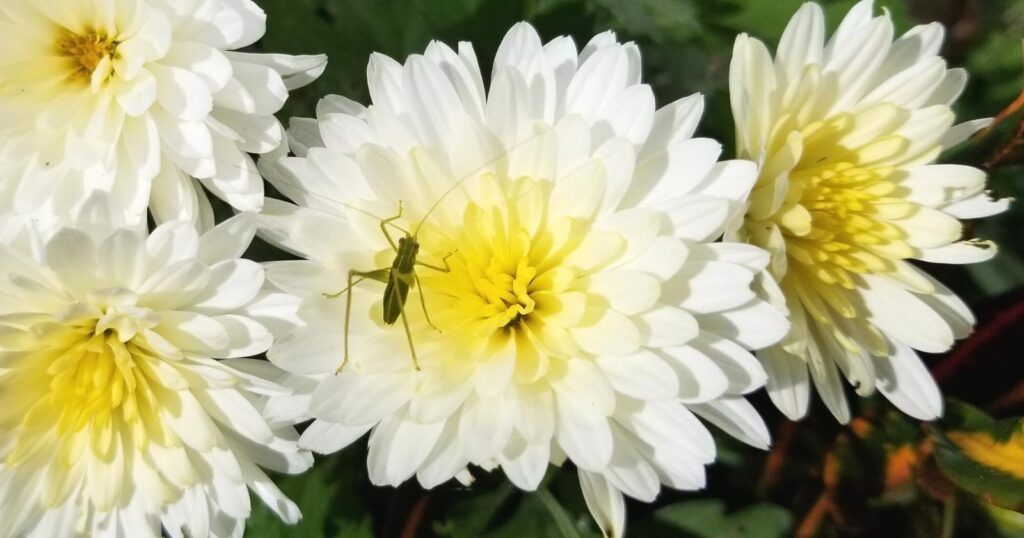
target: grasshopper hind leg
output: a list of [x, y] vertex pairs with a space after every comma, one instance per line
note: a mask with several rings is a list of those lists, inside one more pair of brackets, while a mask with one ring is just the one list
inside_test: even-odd
[[424, 316], [425, 320], [429, 326], [439, 333], [442, 332], [433, 322], [430, 317], [426, 303], [425, 296], [425, 291], [420, 282], [418, 275], [414, 274], [415, 283], [418, 289], [419, 300]]
[[[335, 375], [340, 374], [348, 364], [350, 358], [349, 349], [350, 324], [352, 305], [352, 288], [356, 283], [360, 282], [365, 278], [352, 271], [349, 271], [347, 288], [338, 294], [346, 292], [346, 301], [343, 340], [344, 352], [342, 363], [336, 370]], [[354, 277], [360, 277], [354, 283]]]
[[[381, 280], [381, 275], [386, 273], [387, 269], [369, 272], [349, 271], [348, 284], [343, 290], [333, 294], [323, 293], [324, 297], [331, 299], [346, 295], [345, 315], [343, 339], [344, 353], [342, 362], [336, 370], [335, 375], [342, 373], [350, 359], [350, 323], [352, 307], [352, 288], [367, 278], [375, 280]], [[417, 372], [421, 370], [418, 357], [405, 311], [405, 303], [399, 296], [400, 315], [406, 335], [414, 366]]]
[[344, 294], [346, 298], [344, 329], [344, 354], [342, 363], [336, 370], [336, 374], [341, 373], [349, 361], [349, 346], [350, 324], [352, 305], [352, 288], [367, 279], [376, 281], [385, 282], [389, 273], [389, 269], [380, 269], [372, 271], [361, 271], [349, 270], [348, 276], [347, 286], [340, 291], [335, 293], [324, 293], [323, 296], [328, 299], [332, 299], [337, 298]]
[[406, 335], [414, 367], [417, 372], [421, 371], [419, 360], [416, 352], [415, 347], [405, 311], [404, 304], [402, 304], [400, 315]]

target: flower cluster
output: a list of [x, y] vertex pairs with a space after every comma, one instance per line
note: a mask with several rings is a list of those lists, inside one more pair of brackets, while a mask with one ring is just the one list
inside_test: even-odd
[[[960, 220], [993, 215], [1008, 205], [985, 194], [985, 174], [971, 167], [934, 164], [941, 151], [966, 139], [986, 122], [955, 125], [950, 107], [967, 81], [938, 55], [941, 26], [916, 27], [895, 41], [889, 15], [873, 16], [871, 0], [860, 1], [827, 43], [820, 7], [806, 3], [786, 29], [775, 60], [756, 38], [737, 38], [729, 79], [739, 160], [723, 160], [720, 143], [694, 136], [704, 108], [700, 94], [657, 107], [636, 45], [602, 32], [580, 49], [568, 36], [544, 42], [530, 24], [518, 23], [503, 37], [487, 83], [472, 45], [433, 43], [403, 63], [376, 53], [368, 63], [369, 106], [328, 95], [313, 118], [294, 118], [287, 133], [275, 117], [289, 94], [324, 71], [325, 57], [238, 52], [264, 35], [265, 16], [252, 0], [24, 0], [0, 7], [0, 166], [9, 176], [0, 186], [0, 529], [0, 536], [242, 536], [252, 492], [288, 523], [301, 515], [263, 471], [297, 473], [368, 434], [368, 474], [374, 484], [395, 486], [414, 478], [425, 488], [499, 469], [517, 488], [535, 490], [551, 466], [573, 465], [586, 503], [605, 535], [621, 536], [626, 526], [625, 497], [652, 502], [663, 488], [699, 490], [717, 453], [709, 426], [761, 449], [770, 445], [767, 427], [745, 396], [763, 387], [786, 416], [799, 419], [808, 409], [811, 383], [840, 422], [851, 418], [841, 375], [863, 396], [878, 390], [909, 415], [926, 420], [941, 416], [942, 396], [915, 351], [941, 352], [972, 330], [973, 318], [963, 301], [908, 260], [974, 264], [994, 255], [994, 244], [964, 239]], [[255, 234], [299, 259], [258, 263], [243, 257]], [[207, 193], [222, 199], [238, 214], [217, 222]], [[264, 177], [286, 199], [264, 198]]]

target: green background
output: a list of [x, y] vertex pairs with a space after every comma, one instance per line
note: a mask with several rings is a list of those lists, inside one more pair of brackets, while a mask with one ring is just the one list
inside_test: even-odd
[[[706, 95], [706, 112], [698, 134], [719, 139], [731, 155], [733, 137], [727, 90], [728, 68], [734, 36], [745, 31], [774, 47], [788, 19], [802, 3], [795, 0], [255, 0], [268, 13], [268, 32], [256, 49], [297, 54], [327, 53], [330, 64], [321, 79], [295, 93], [280, 117], [311, 116], [321, 95], [340, 94], [368, 104], [365, 70], [370, 52], [379, 51], [402, 61], [409, 54], [421, 52], [431, 39], [473, 42], [487, 80], [491, 58], [508, 27], [522, 19], [532, 22], [545, 40], [568, 33], [581, 46], [596, 33], [610, 28], [642, 47], [645, 81], [652, 85], [660, 105], [697, 91]], [[299, 504], [306, 518], [296, 527], [286, 527], [262, 507], [256, 508], [245, 535], [255, 537], [304, 537], [435, 536], [470, 537], [597, 536], [571, 469], [551, 470], [540, 492], [524, 494], [511, 487], [499, 472], [483, 475], [471, 489], [452, 483], [424, 493], [413, 482], [397, 489], [372, 487], [366, 479], [364, 440], [336, 455], [319, 458], [314, 470], [300, 477], [278, 477], [283, 490]], [[826, 452], [849, 431], [835, 425], [816, 402], [814, 413], [800, 425], [785, 477], [764, 477], [766, 454], [719, 437], [719, 462], [709, 470], [709, 490], [693, 494], [665, 490], [654, 505], [629, 503], [629, 534], [635, 536], [734, 537], [792, 536], [804, 521], [822, 485]], [[971, 84], [956, 107], [960, 120], [994, 116], [1020, 93], [1022, 80], [1021, 38], [1024, 34], [1024, 0], [886, 0], [875, 3], [891, 12], [900, 33], [917, 23], [939, 20], [948, 26], [945, 56], [952, 66], [964, 66], [971, 72]], [[852, 521], [830, 519], [819, 527], [820, 536], [934, 536], [932, 528], [965, 536], [1000, 536], [985, 505], [968, 499], [957, 504], [929, 502], [919, 491], [908, 500], [880, 498]], [[974, 267], [933, 267], [934, 272], [982, 312], [1019, 301], [1016, 291], [1024, 284], [1024, 212], [1018, 203], [1010, 212], [970, 226], [969, 235], [997, 240], [1002, 250], [996, 260]], [[1010, 140], [1018, 125], [1016, 116], [984, 140], [966, 144], [943, 159], [979, 166]], [[991, 187], [997, 195], [1021, 197], [1024, 184], [1019, 150], [1005, 163], [991, 171]], [[789, 427], [761, 395], [754, 399], [776, 434]], [[823, 1], [832, 29], [855, 1]], [[871, 399], [860, 405], [865, 416], [893, 417], [886, 403]], [[947, 392], [970, 395], [975, 388], [955, 381], [942, 387]], [[897, 431], [919, 432], [921, 427], [897, 416]], [[857, 471], [868, 478], [885, 470], [869, 467]], [[943, 525], [943, 513], [955, 521]]]

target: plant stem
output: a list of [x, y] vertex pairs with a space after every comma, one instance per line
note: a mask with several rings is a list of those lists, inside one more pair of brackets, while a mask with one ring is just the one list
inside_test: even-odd
[[956, 500], [956, 496], [951, 496], [944, 504], [942, 522], [942, 538], [953, 538], [955, 530]]
[[565, 510], [545, 486], [537, 490], [538, 496], [545, 507], [551, 515], [563, 538], [581, 538], [579, 534]]

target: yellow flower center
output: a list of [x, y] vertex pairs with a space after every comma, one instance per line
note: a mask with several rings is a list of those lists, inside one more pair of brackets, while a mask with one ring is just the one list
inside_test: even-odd
[[498, 255], [493, 255], [485, 268], [479, 259], [464, 260], [464, 265], [459, 265], [463, 269], [461, 277], [468, 278], [476, 289], [477, 297], [481, 302], [483, 316], [493, 321], [497, 327], [513, 329], [521, 323], [527, 322], [529, 317], [535, 310], [536, 302], [530, 295], [533, 281], [537, 273], [536, 268], [530, 266], [529, 258], [523, 255], [512, 268], [512, 260], [506, 260]]
[[62, 409], [58, 431], [63, 434], [77, 432], [90, 423], [103, 427], [117, 415], [124, 423], [131, 423], [139, 419], [139, 404], [148, 400], [148, 386], [145, 374], [137, 365], [134, 357], [142, 351], [134, 344], [121, 342], [116, 335], [106, 332], [98, 334], [90, 331], [71, 347], [65, 355], [52, 363], [47, 372], [53, 376], [50, 385], [52, 403]]
[[579, 321], [584, 309], [584, 294], [571, 291], [579, 276], [565, 261], [580, 245], [591, 224], [583, 219], [565, 217], [551, 218], [546, 212], [551, 183], [525, 178], [505, 182], [485, 177], [495, 188], [485, 190], [500, 193], [498, 200], [477, 200], [468, 204], [463, 213], [461, 226], [425, 226], [422, 241], [425, 253], [437, 261], [446, 253], [453, 253], [448, 260], [451, 271], [445, 272], [420, 267], [418, 271], [431, 317], [442, 332], [439, 340], [447, 349], [454, 345], [466, 352], [466, 357], [474, 360], [487, 358], [487, 351], [516, 340], [518, 366], [530, 371], [520, 373], [531, 378], [542, 375], [547, 366], [547, 355], [568, 356], [578, 349], [566, 329]]
[[[789, 301], [800, 304], [821, 329], [830, 333], [847, 351], [858, 352], [861, 348], [847, 333], [852, 329], [840, 327], [833, 316], [855, 321], [864, 316], [863, 307], [853, 291], [858, 287], [855, 275], [873, 273], [901, 273], [900, 261], [915, 256], [907, 229], [900, 225], [919, 212], [919, 207], [903, 198], [907, 191], [894, 180], [895, 172], [892, 166], [879, 165], [906, 151], [909, 142], [899, 135], [884, 134], [871, 138], [857, 135], [862, 122], [870, 128], [870, 114], [888, 111], [880, 109], [856, 115], [845, 113], [800, 128], [800, 146], [794, 150], [788, 137], [792, 116], [780, 121], [769, 152], [769, 162], [753, 193], [745, 227], [750, 241], [773, 252], [772, 269]], [[885, 353], [887, 342], [873, 325], [857, 322], [857, 340], [872, 352]], [[788, 153], [800, 155], [794, 166], [778, 167]]]
[[72, 33], [66, 35], [58, 41], [57, 46], [59, 54], [72, 60], [72, 72], [70, 76], [71, 80], [88, 80], [100, 65], [104, 59], [113, 58], [116, 53], [118, 42], [112, 37], [102, 32], [93, 31], [82, 35]]
[[12, 467], [33, 456], [42, 443], [59, 442], [62, 463], [70, 468], [88, 447], [96, 458], [107, 461], [114, 456], [123, 440], [130, 439], [136, 449], [143, 450], [153, 438], [165, 447], [175, 437], [157, 419], [159, 406], [157, 392], [168, 378], [168, 371], [159, 371], [165, 358], [149, 344], [140, 332], [156, 324], [155, 315], [143, 309], [130, 308], [128, 314], [115, 306], [107, 312], [43, 329], [32, 351], [3, 380], [1, 404], [16, 413], [0, 418], [0, 426], [9, 433], [17, 431], [15, 449], [6, 457], [5, 464]]
[[886, 180], [889, 170], [861, 168], [852, 163], [843, 161], [794, 171], [789, 175], [790, 188], [782, 209], [774, 217], [786, 240], [786, 252], [791, 262], [790, 269], [806, 271], [827, 284], [837, 284], [849, 290], [855, 287], [848, 274], [893, 270], [890, 258], [905, 258], [913, 253], [905, 241], [906, 233], [879, 217], [893, 212], [913, 211], [911, 204], [885, 196], [896, 190], [896, 185]]

